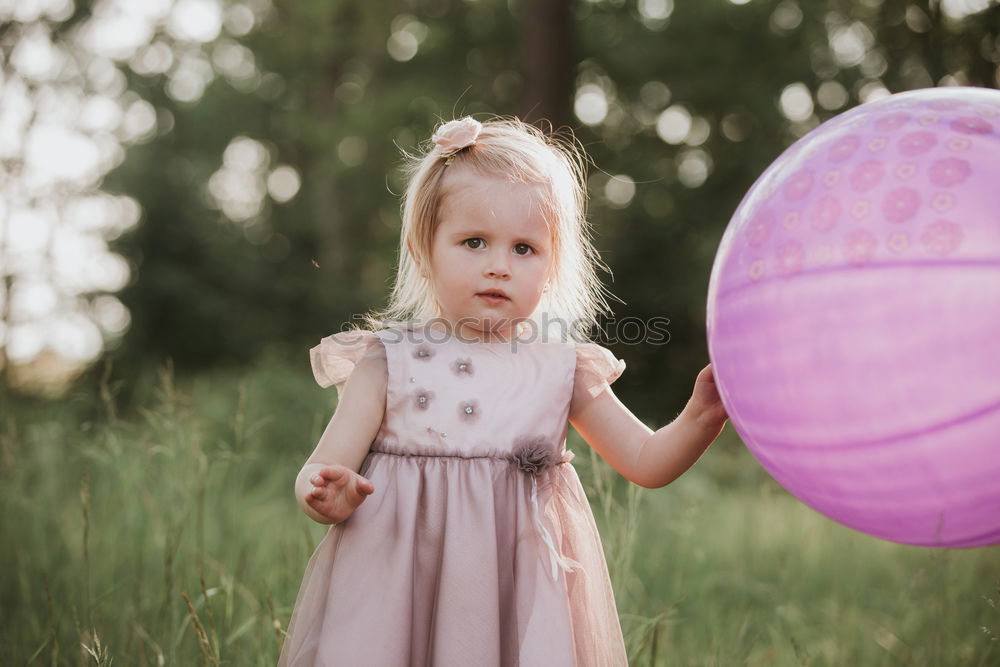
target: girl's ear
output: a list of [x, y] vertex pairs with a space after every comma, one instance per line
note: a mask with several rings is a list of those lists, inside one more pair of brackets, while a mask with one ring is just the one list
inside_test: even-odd
[[550, 269], [548, 273], [543, 290], [543, 292], [548, 292], [551, 287], [552, 280], [554, 276], [554, 270]]
[[413, 250], [411, 240], [407, 238], [407, 247], [410, 255], [413, 260], [417, 266], [420, 272], [421, 276], [426, 278], [426, 273], [421, 262], [417, 259], [416, 255]]

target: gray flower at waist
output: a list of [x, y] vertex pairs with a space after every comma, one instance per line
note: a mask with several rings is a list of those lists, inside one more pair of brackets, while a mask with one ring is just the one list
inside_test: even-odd
[[515, 440], [514, 446], [511, 454], [511, 458], [521, 470], [534, 475], [541, 474], [561, 461], [555, 447], [543, 436], [521, 436]]
[[510, 456], [520, 469], [530, 474], [531, 486], [530, 497], [532, 520], [538, 535], [548, 552], [551, 565], [550, 572], [553, 580], [557, 582], [559, 569], [569, 572], [575, 569], [582, 569], [580, 563], [561, 555], [555, 541], [543, 521], [543, 514], [539, 507], [539, 488], [547, 483], [538, 479], [541, 474], [548, 471], [558, 464], [570, 461], [573, 457], [572, 452], [567, 451], [560, 456], [555, 446], [543, 436], [521, 436], [516, 439]]

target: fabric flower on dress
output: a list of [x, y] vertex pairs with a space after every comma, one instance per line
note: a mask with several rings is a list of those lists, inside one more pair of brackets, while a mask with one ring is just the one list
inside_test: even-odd
[[414, 403], [417, 408], [421, 410], [426, 410], [434, 396], [434, 392], [429, 391], [421, 388], [416, 390], [414, 398]]
[[530, 474], [531, 484], [530, 502], [532, 507], [532, 519], [539, 537], [545, 545], [550, 558], [552, 580], [558, 580], [558, 569], [568, 572], [581, 568], [580, 563], [560, 554], [551, 535], [542, 522], [540, 509], [538, 503], [538, 476], [554, 467], [558, 463], [572, 460], [572, 454], [568, 452], [569, 456], [558, 459], [555, 449], [544, 436], [521, 436], [515, 442], [511, 457], [521, 470]]
[[556, 456], [552, 446], [543, 436], [521, 437], [516, 441], [512, 456], [519, 468], [524, 471], [534, 475], [541, 473], [556, 464]]
[[432, 139], [436, 145], [430, 154], [439, 157], [450, 157], [459, 151], [475, 143], [482, 129], [482, 124], [471, 117], [466, 117], [461, 119], [449, 121], [440, 127], [434, 134]]
[[459, 404], [458, 409], [459, 418], [463, 421], [468, 422], [473, 422], [479, 419], [479, 411], [478, 402], [474, 399], [470, 399]]
[[428, 360], [434, 356], [434, 352], [429, 345], [425, 344], [421, 344], [415, 349], [413, 353], [413, 357], [420, 360]]
[[472, 376], [474, 373], [474, 369], [470, 359], [464, 358], [459, 358], [454, 361], [451, 367], [452, 372], [457, 376], [461, 377], [464, 376]]

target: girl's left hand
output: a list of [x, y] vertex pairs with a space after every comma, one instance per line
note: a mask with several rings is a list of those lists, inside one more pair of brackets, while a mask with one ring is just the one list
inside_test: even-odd
[[686, 408], [698, 423], [708, 427], [722, 429], [728, 417], [717, 388], [711, 364], [709, 364], [697, 375], [692, 396], [689, 400]]

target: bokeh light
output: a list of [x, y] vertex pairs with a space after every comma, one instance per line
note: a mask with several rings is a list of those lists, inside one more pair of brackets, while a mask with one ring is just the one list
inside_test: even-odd
[[604, 121], [608, 113], [608, 100], [600, 86], [593, 84], [585, 84], [577, 90], [574, 106], [575, 115], [584, 123], [592, 126], [597, 125]]
[[[248, 34], [270, 8], [270, 0], [252, 0], [223, 7], [221, 0], [99, 0], [91, 5], [91, 14], [64, 34], [52, 34], [52, 24], [69, 19], [75, 6], [68, 0], [28, 0], [0, 4], [0, 21], [7, 23], [11, 47], [0, 85], [0, 155], [8, 165], [6, 178], [0, 181], [0, 265], [8, 278], [11, 293], [0, 293], [8, 318], [0, 324], [1, 360], [19, 367], [45, 355], [43, 374], [67, 383], [127, 331], [132, 317], [115, 294], [134, 279], [133, 270], [122, 256], [110, 251], [107, 244], [141, 223], [142, 209], [134, 198], [101, 190], [104, 175], [123, 162], [126, 146], [148, 141], [173, 127], [173, 113], [127, 89], [126, 67], [142, 77], [166, 76], [166, 93], [179, 102], [195, 104], [217, 75], [243, 90], [259, 85], [262, 78], [251, 52], [230, 37]], [[289, 164], [269, 168], [270, 157], [261, 145], [248, 139], [229, 146], [249, 169], [241, 172], [224, 159], [226, 174], [216, 180], [226, 210], [238, 218], [260, 209], [265, 195], [283, 203], [293, 199], [301, 186], [298, 174]]]

